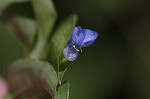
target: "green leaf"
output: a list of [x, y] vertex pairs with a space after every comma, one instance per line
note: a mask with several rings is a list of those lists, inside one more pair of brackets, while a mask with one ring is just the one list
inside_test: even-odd
[[56, 96], [55, 99], [69, 99], [69, 89], [70, 85], [69, 82], [65, 82], [61, 84], [58, 88], [55, 96]]
[[66, 19], [57, 27], [55, 32], [54, 33], [50, 42], [50, 52], [51, 62], [52, 60], [53, 64], [57, 64], [58, 66], [58, 59], [60, 55], [60, 54], [69, 41], [71, 37], [73, 29], [74, 29], [77, 19], [77, 16], [75, 15], [73, 15], [71, 16]]
[[54, 5], [53, 6], [52, 0], [43, 0], [45, 1], [39, 0], [31, 0], [32, 2], [34, 12], [37, 20], [37, 23], [38, 27], [37, 25], [38, 30], [39, 38], [44, 39], [46, 39], [49, 35], [52, 29], [55, 22], [56, 16], [57, 16]]
[[[26, 50], [29, 51], [32, 49], [33, 41], [34, 43], [35, 31], [36, 23], [34, 19], [33, 12], [31, 4], [32, 3], [27, 1], [25, 2], [20, 2], [16, 0], [16, 2], [13, 2], [7, 6], [1, 11], [1, 16], [0, 16], [2, 21], [6, 23], [6, 24], [9, 28], [17, 37], [22, 43], [25, 47]], [[19, 0], [21, 1], [23, 1], [21, 0]], [[24, 1], [26, 0], [23, 0]]]
[[50, 49], [49, 47], [50, 54], [48, 54], [49, 56], [49, 58], [51, 62], [55, 67], [58, 73], [59, 71], [59, 60], [61, 60], [60, 55], [64, 48], [66, 46], [70, 39], [72, 34], [72, 32], [75, 26], [77, 20], [77, 16], [75, 15], [73, 15], [71, 16], [66, 19], [59, 25], [54, 33], [50, 42]]
[[59, 67], [58, 78], [60, 85], [62, 80], [62, 79], [68, 67], [71, 65], [72, 61], [68, 61], [63, 55], [63, 53], [61, 53], [61, 57], [62, 56], [60, 61], [59, 59]]
[[23, 59], [25, 60], [20, 60], [13, 63], [8, 67], [7, 72], [7, 78], [10, 90], [12, 94], [16, 97], [20, 96], [19, 95], [32, 88], [38, 87], [43, 88], [51, 95], [52, 99], [54, 99], [55, 95], [56, 87], [58, 82], [57, 80], [57, 76], [55, 71], [52, 65], [46, 62], [32, 59]]
[[3, 75], [3, 73], [6, 67], [7, 66], [12, 62], [16, 60], [26, 56], [26, 53], [23, 47], [20, 43], [16, 38], [13, 34], [12, 36], [12, 34], [4, 24], [3, 25], [1, 21], [0, 24], [0, 75]]
[[52, 30], [53, 26], [55, 22], [56, 17], [57, 15], [55, 9], [51, 0], [43, 0], [45, 1], [39, 0], [31, 0], [33, 7], [33, 8], [37, 22], [37, 41], [34, 48], [31, 53], [30, 56], [32, 58], [43, 58], [43, 51], [44, 53], [47, 46], [46, 43], [47, 45], [48, 37], [49, 37]]

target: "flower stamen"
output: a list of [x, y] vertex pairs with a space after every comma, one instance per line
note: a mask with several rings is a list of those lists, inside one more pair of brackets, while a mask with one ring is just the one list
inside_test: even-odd
[[78, 52], [80, 52], [80, 50], [75, 47], [77, 46], [73, 45], [73, 48]]

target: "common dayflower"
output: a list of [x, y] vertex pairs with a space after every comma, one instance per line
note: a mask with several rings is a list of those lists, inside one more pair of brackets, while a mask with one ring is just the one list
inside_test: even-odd
[[97, 39], [98, 35], [98, 33], [89, 29], [84, 29], [79, 26], [75, 27], [72, 33], [72, 35], [71, 39], [69, 43], [66, 47], [65, 49], [64, 47], [63, 53], [65, 57], [68, 61], [74, 61], [80, 52], [82, 52], [82, 48], [86, 47], [90, 45]]

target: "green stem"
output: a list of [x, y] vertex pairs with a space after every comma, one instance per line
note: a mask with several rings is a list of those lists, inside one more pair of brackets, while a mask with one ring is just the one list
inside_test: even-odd
[[41, 58], [43, 54], [43, 50], [45, 49], [46, 44], [46, 40], [45, 39], [41, 39], [40, 41], [39, 39], [36, 45], [32, 51], [30, 55], [30, 58], [35, 59], [40, 59]]

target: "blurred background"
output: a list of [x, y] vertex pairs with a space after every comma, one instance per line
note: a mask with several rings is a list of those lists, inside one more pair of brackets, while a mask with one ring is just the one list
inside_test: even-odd
[[[70, 95], [70, 99], [150, 99], [150, 1], [146, 0], [53, 0], [55, 6], [58, 13], [58, 19], [56, 25], [62, 20], [71, 14], [75, 13], [79, 16], [79, 20], [77, 24], [85, 28], [91, 29], [99, 33], [99, 37], [94, 44], [84, 49], [77, 59], [72, 64], [65, 75], [64, 80], [68, 80], [71, 85]], [[0, 21], [0, 74], [4, 76], [4, 68], [13, 61], [18, 59], [24, 57], [24, 51], [21, 45], [13, 34], [6, 28], [4, 23]]]

